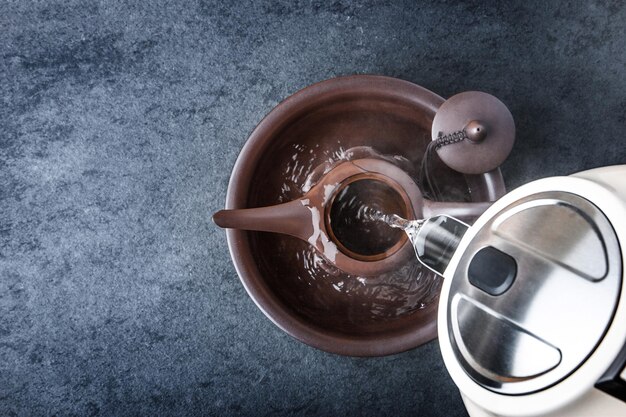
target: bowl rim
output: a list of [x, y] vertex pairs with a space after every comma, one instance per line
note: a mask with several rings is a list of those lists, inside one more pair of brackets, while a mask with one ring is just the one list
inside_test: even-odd
[[[327, 352], [352, 356], [381, 356], [406, 351], [435, 339], [437, 335], [437, 310], [438, 298], [421, 310], [415, 326], [383, 333], [361, 336], [326, 330], [303, 318], [278, 298], [265, 283], [250, 249], [249, 232], [227, 228], [226, 233], [230, 254], [237, 273], [246, 291], [260, 310], [277, 326], [291, 336], [309, 345]], [[411, 102], [431, 113], [431, 119], [444, 101], [442, 97], [416, 84], [395, 78], [377, 75], [352, 75], [334, 78], [313, 84], [298, 91], [281, 102], [268, 113], [250, 134], [237, 159], [231, 174], [226, 197], [226, 209], [246, 208], [249, 187], [263, 151], [271, 144], [274, 136], [306, 110], [310, 110], [332, 98], [369, 95]], [[490, 189], [492, 181], [486, 181], [486, 186]]]

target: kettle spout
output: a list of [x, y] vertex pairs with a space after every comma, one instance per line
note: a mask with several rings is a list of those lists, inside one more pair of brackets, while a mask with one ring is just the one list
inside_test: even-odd
[[442, 277], [463, 236], [470, 226], [453, 217], [445, 215], [439, 215], [424, 220], [414, 227], [410, 227], [405, 230], [409, 237], [413, 245], [418, 260], [424, 265]]

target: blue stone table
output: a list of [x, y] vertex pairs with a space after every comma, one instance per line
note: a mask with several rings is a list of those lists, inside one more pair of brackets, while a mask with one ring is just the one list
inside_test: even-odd
[[223, 207], [230, 171], [250, 131], [281, 99], [312, 83], [342, 74], [382, 74], [412, 81], [446, 97], [465, 90], [484, 90], [504, 100], [516, 119], [519, 136], [512, 154], [502, 169], [510, 189], [539, 177], [566, 174], [603, 165], [626, 163], [626, 7], [622, 1], [506, 2], [490, 7], [481, 2], [347, 1], [214, 2], [204, 1], [5, 1], [0, 4], [0, 415], [7, 416], [353, 416], [466, 416], [462, 402], [442, 363], [436, 341], [412, 351], [384, 358], [362, 359], [337, 356], [312, 349], [280, 331], [253, 304], [238, 279], [228, 253], [224, 232], [213, 225], [209, 215]]

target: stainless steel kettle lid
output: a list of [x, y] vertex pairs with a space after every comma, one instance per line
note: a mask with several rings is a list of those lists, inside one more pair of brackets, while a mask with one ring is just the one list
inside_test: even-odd
[[462, 254], [453, 274], [447, 306], [447, 331], [456, 360], [472, 379], [489, 390], [504, 394], [523, 394], [538, 391], [553, 385], [575, 371], [596, 348], [610, 324], [617, 304], [622, 278], [622, 267], [619, 244], [611, 224], [600, 210], [587, 200], [575, 194], [558, 191], [549, 191], [530, 195], [509, 205], [490, 218], [472, 238]]

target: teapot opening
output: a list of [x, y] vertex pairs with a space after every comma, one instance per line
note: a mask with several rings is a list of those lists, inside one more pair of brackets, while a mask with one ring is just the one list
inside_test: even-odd
[[407, 241], [407, 235], [401, 230], [392, 228], [385, 222], [380, 220], [382, 215], [395, 214], [404, 218], [414, 218], [411, 203], [404, 190], [396, 182], [385, 176], [370, 172], [355, 175], [345, 180], [334, 194], [326, 208], [326, 229], [330, 238], [344, 254], [351, 258], [363, 261], [376, 261], [390, 256], [399, 250]]

